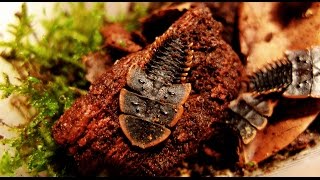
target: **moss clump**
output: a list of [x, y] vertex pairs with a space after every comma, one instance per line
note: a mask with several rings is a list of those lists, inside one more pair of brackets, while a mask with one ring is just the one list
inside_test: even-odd
[[16, 13], [15, 16], [19, 21], [15, 24], [9, 24], [8, 30], [14, 38], [9, 41], [0, 41], [0, 47], [4, 48], [1, 55], [5, 60], [12, 64], [19, 75], [20, 84], [16, 85], [10, 82], [8, 76], [4, 74], [4, 82], [0, 84], [0, 90], [4, 98], [11, 96], [19, 101], [19, 106], [24, 105], [28, 110], [29, 118], [27, 123], [13, 129], [19, 133], [18, 137], [10, 139], [0, 139], [1, 143], [8, 144], [17, 150], [12, 154], [7, 151], [3, 153], [0, 159], [0, 174], [5, 175], [14, 175], [15, 170], [23, 165], [27, 166], [30, 174], [36, 176], [41, 172], [46, 171], [47, 176], [57, 176], [68, 175], [68, 170], [72, 165], [65, 163], [61, 168], [61, 163], [57, 163], [56, 156], [59, 156], [58, 148], [53, 139], [51, 133], [51, 129], [53, 124], [71, 105], [78, 97], [86, 93], [90, 84], [85, 78], [85, 68], [81, 61], [82, 56], [94, 51], [98, 51], [102, 49], [103, 39], [100, 33], [101, 27], [113, 22], [119, 22], [131, 31], [139, 28], [139, 24], [138, 19], [146, 14], [148, 8], [140, 3], [134, 3], [129, 12], [125, 15], [123, 14], [112, 20], [107, 18], [105, 10], [106, 3], [92, 3], [91, 9], [87, 7], [85, 3], [55, 3], [53, 11], [55, 14], [49, 19], [44, 19], [40, 22], [45, 32], [40, 39], [32, 26], [33, 20], [33, 16], [29, 15], [26, 3], [22, 4], [21, 11]]
[[5, 82], [0, 84], [0, 90], [5, 98], [11, 95], [15, 97], [24, 97], [21, 103], [30, 109], [31, 117], [26, 124], [15, 128], [19, 133], [18, 138], [8, 139], [2, 139], [3, 143], [9, 144], [17, 150], [14, 154], [4, 153], [1, 158], [0, 173], [7, 175], [13, 175], [14, 171], [23, 164], [27, 166], [31, 174], [36, 176], [40, 172], [46, 170], [49, 176], [62, 175], [54, 171], [54, 162], [53, 157], [57, 149], [57, 147], [51, 135], [51, 128], [53, 124], [73, 102], [79, 96], [86, 93], [89, 84], [84, 77], [85, 72], [80, 58], [91, 51], [99, 49], [102, 42], [102, 37], [99, 32], [99, 30], [106, 20], [105, 13], [104, 3], [95, 3], [91, 9], [86, 8], [85, 3], [68, 3], [69, 11], [64, 11], [60, 3], [56, 3], [55, 8], [55, 16], [51, 19], [45, 19], [41, 22], [46, 33], [41, 38], [37, 37], [36, 31], [32, 28], [32, 21], [33, 17], [28, 14], [27, 5], [23, 4], [20, 12], [14, 14], [19, 20], [17, 24], [10, 24], [8, 29], [14, 38], [8, 42], [1, 41], [0, 46], [5, 49], [1, 54], [2, 57], [13, 65], [20, 75], [19, 79], [21, 83], [19, 85], [15, 85], [10, 82], [8, 76], [4, 75]]

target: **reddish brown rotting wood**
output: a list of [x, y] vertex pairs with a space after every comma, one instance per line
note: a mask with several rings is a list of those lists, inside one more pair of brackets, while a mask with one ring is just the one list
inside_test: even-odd
[[[156, 41], [142, 50], [128, 55], [118, 61], [96, 81], [92, 83], [89, 93], [78, 99], [61, 117], [55, 124], [52, 130], [53, 136], [57, 144], [69, 150], [76, 162], [80, 173], [86, 175], [92, 175], [102, 169], [111, 166], [123, 175], [137, 175], [168, 176], [174, 173], [182, 160], [197, 153], [201, 143], [209, 139], [212, 135], [214, 130], [211, 126], [217, 122], [224, 121], [228, 102], [236, 97], [240, 84], [240, 78], [243, 68], [237, 55], [232, 49], [221, 37], [221, 24], [214, 20], [208, 8], [200, 6], [191, 9], [182, 15], [165, 33], [158, 37]], [[142, 67], [148, 62], [152, 53], [162, 44], [163, 40], [175, 34], [188, 44], [192, 43], [190, 49], [194, 51], [189, 73], [185, 81], [193, 86], [189, 97], [184, 104], [184, 113], [173, 129], [171, 135], [161, 145], [151, 149], [143, 150], [132, 146], [120, 129], [119, 120], [120, 111], [119, 104], [119, 92], [127, 83], [126, 78], [129, 67], [135, 63]]]

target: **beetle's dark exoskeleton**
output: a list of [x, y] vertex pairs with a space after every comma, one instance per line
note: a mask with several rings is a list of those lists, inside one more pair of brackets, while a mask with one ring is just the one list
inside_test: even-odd
[[288, 59], [292, 64], [292, 83], [288, 87], [283, 94], [285, 97], [292, 98], [308, 98], [306, 97], [320, 98], [320, 46], [316, 46], [309, 49], [303, 50], [298, 50], [286, 51], [286, 55]]
[[244, 143], [247, 144], [253, 140], [256, 134], [257, 130], [261, 130], [267, 125], [267, 118], [271, 116], [273, 107], [271, 102], [261, 96], [273, 92], [280, 92], [284, 97], [291, 98], [305, 98], [309, 97], [316, 98], [320, 98], [320, 46], [316, 46], [311, 48], [303, 50], [292, 50], [285, 52], [285, 58], [267, 65], [256, 72], [248, 76], [248, 80], [242, 94], [240, 94], [238, 98], [229, 104], [229, 108], [232, 112], [232, 120], [227, 122], [230, 123], [237, 128]]
[[256, 134], [258, 130], [262, 130], [267, 124], [268, 119], [272, 114], [273, 110], [270, 105], [274, 102], [266, 99], [265, 96], [261, 96], [257, 95], [255, 96], [251, 93], [244, 93], [239, 95], [237, 99], [229, 103], [229, 109], [231, 110], [231, 114], [232, 120], [227, 122], [230, 123], [237, 128], [245, 145], [252, 141]]
[[280, 91], [284, 90], [283, 95], [289, 98], [300, 98], [313, 97], [320, 98], [320, 46], [319, 46], [304, 50], [292, 50], [285, 53], [286, 57], [283, 59], [267, 65], [251, 75], [249, 75], [249, 87], [247, 92], [251, 92], [260, 94], [262, 93], [266, 94], [275, 91]]
[[120, 126], [126, 136], [130, 141], [134, 145], [144, 149], [150, 147], [154, 146], [167, 139], [171, 132], [169, 128], [174, 126], [182, 115], [183, 111], [182, 106], [187, 99], [191, 90], [191, 83], [183, 83], [189, 70], [192, 59], [192, 51], [189, 51], [189, 46], [183, 42], [178, 38], [171, 37], [164, 41], [160, 47], [153, 53], [149, 62], [142, 68], [137, 65], [132, 65], [129, 69], [127, 76], [127, 87], [122, 89], [119, 96], [120, 108], [122, 113], [119, 117]]

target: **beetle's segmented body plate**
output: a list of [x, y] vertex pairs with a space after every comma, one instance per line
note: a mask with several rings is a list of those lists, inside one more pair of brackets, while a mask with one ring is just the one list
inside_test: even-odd
[[256, 134], [257, 130], [262, 130], [266, 125], [268, 120], [267, 118], [271, 116], [273, 109], [269, 107], [271, 107], [271, 102], [267, 101], [263, 96], [255, 96], [251, 93], [244, 93], [239, 96], [236, 100], [230, 102], [229, 108], [232, 112], [232, 116], [231, 123], [239, 130], [242, 141], [246, 144], [252, 141]]
[[313, 62], [312, 70], [313, 76], [311, 92], [311, 96], [316, 98], [320, 98], [320, 46], [318, 46], [311, 49], [311, 55]]
[[171, 126], [175, 125], [177, 121], [181, 115], [183, 111], [183, 109], [181, 105], [176, 105], [169, 103], [162, 103], [158, 101], [151, 100], [140, 95], [129, 91], [125, 89], [122, 89], [120, 93], [120, 105], [121, 111], [127, 114], [135, 115], [135, 116], [151, 122], [153, 122], [162, 125], [166, 125]]
[[292, 64], [292, 82], [286, 90], [283, 95], [290, 98], [320, 97], [320, 46], [319, 46], [304, 50], [297, 50], [287, 51], [286, 54], [288, 59]]
[[238, 130], [239, 133], [243, 143], [246, 144], [250, 143], [254, 138], [255, 137], [257, 132], [256, 128], [249, 123], [248, 121], [238, 114], [232, 111], [232, 114], [230, 122], [233, 126], [234, 127]]
[[186, 83], [180, 84], [187, 75], [192, 55], [188, 49], [189, 46], [185, 44], [178, 38], [171, 37], [167, 39], [154, 53], [151, 57], [150, 61], [142, 68], [137, 65], [132, 65], [129, 69], [127, 76], [127, 89], [123, 88], [120, 93], [119, 99], [120, 109], [123, 114], [119, 115], [120, 126], [127, 137], [131, 142], [134, 145], [144, 149], [158, 144], [167, 139], [171, 132], [169, 128], [174, 126], [178, 121], [182, 115], [183, 111], [183, 106], [182, 106], [189, 96], [191, 89], [191, 83]]

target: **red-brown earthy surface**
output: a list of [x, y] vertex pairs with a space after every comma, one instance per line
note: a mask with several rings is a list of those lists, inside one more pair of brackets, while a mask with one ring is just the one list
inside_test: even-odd
[[[214, 133], [213, 124], [224, 121], [226, 116], [226, 111], [229, 101], [236, 98], [240, 84], [240, 78], [243, 67], [238, 57], [232, 49], [221, 37], [221, 24], [214, 20], [208, 8], [200, 7], [193, 8], [186, 12], [163, 34], [153, 43], [142, 50], [120, 59], [112, 67], [93, 83], [88, 94], [78, 99], [68, 111], [57, 121], [52, 130], [54, 138], [59, 145], [67, 149], [74, 158], [77, 164], [79, 172], [84, 175], [93, 175], [104, 168], [111, 167], [122, 175], [137, 175], [168, 176], [174, 174], [178, 165], [186, 158], [195, 154], [199, 151], [202, 142], [208, 140]], [[174, 35], [177, 36], [188, 44], [192, 44], [189, 49], [194, 51], [192, 64], [186, 82], [191, 83], [192, 89], [189, 97], [184, 106], [184, 112], [181, 118], [172, 130], [172, 134], [160, 145], [150, 149], [143, 150], [132, 146], [119, 127], [118, 117], [121, 113], [119, 107], [119, 92], [126, 84], [126, 77], [129, 67], [136, 63], [143, 68], [154, 52], [161, 45], [163, 40]]]

